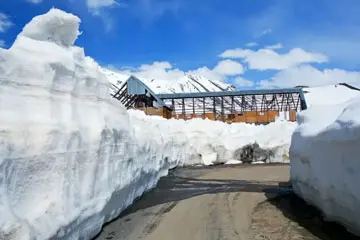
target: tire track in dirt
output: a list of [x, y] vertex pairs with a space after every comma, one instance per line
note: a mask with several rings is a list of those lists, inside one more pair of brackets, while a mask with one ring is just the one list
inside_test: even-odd
[[[235, 218], [232, 213], [233, 211], [232, 207], [235, 206], [237, 198], [236, 200], [235, 197], [239, 198], [240, 194], [240, 192], [239, 192], [235, 194], [231, 193], [225, 193], [224, 196], [223, 202], [225, 205], [226, 210], [230, 220], [230, 222], [228, 226], [232, 226], [231, 227], [230, 231], [232, 231], [232, 235], [233, 239], [240, 239], [239, 234], [236, 228], [235, 222], [236, 222]], [[229, 195], [233, 196], [232, 206], [230, 206], [229, 197], [231, 196]]]
[[232, 207], [234, 207], [238, 200], [241, 194], [241, 192], [237, 192], [234, 196], [232, 204]]
[[175, 202], [167, 203], [162, 206], [161, 208], [155, 215], [151, 220], [145, 227], [142, 234], [141, 239], [145, 238], [145, 237], [153, 232], [159, 225], [164, 217], [165, 214], [170, 212], [177, 204], [178, 203], [177, 201]]

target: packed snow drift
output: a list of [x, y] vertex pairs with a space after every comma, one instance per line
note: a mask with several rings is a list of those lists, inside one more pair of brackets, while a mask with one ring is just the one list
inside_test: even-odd
[[339, 85], [308, 89], [310, 92], [305, 95], [311, 107], [298, 115], [298, 121], [299, 125], [293, 135], [290, 151], [291, 167], [291, 179], [295, 193], [303, 198], [323, 211], [325, 216], [330, 220], [339, 222], [343, 224], [351, 231], [360, 235], [360, 193], [358, 185], [360, 178], [360, 164], [359, 160], [360, 152], [360, 91], [352, 90], [344, 86]]
[[160, 177], [166, 175], [169, 169], [186, 164], [210, 164], [218, 162], [239, 161], [260, 161], [264, 162], [281, 161], [287, 157], [290, 137], [295, 127], [294, 123], [278, 122], [261, 127], [243, 124], [228, 124], [206, 120], [179, 121], [146, 116], [140, 111], [126, 111], [117, 100], [109, 98], [109, 81], [94, 60], [86, 56], [83, 49], [73, 45], [79, 33], [80, 18], [56, 9], [52, 9], [47, 14], [36, 17], [23, 29], [10, 49], [0, 49], [0, 239], [47, 239], [53, 237], [65, 239], [89, 239], [98, 233], [104, 223], [114, 218], [138, 196], [148, 189], [154, 186]]

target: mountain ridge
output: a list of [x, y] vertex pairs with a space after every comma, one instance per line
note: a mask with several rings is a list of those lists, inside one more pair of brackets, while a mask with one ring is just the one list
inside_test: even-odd
[[[226, 83], [216, 80], [211, 80], [202, 76], [186, 74], [178, 79], [165, 80], [157, 79], [151, 79], [151, 80], [141, 77], [134, 75], [142, 81], [153, 91], [158, 94], [163, 93], [180, 93], [203, 92], [228, 91], [236, 91], [236, 88], [230, 84]], [[101, 72], [105, 74], [108, 78], [109, 82], [119, 88], [123, 85], [130, 76], [121, 72], [112, 70], [105, 68], [100, 68]]]

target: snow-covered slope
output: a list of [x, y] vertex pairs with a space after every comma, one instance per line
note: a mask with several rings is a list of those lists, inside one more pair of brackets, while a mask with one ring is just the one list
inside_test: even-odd
[[351, 231], [360, 235], [360, 193], [358, 185], [360, 178], [360, 164], [359, 160], [360, 152], [360, 91], [353, 90], [345, 86], [338, 85], [336, 86], [331, 86], [308, 89], [309, 93], [305, 96], [308, 101], [309, 109], [303, 112], [298, 115], [298, 126], [292, 137], [290, 152], [291, 166], [291, 178], [295, 192], [307, 201], [321, 209], [327, 218], [342, 223]]
[[23, 30], [9, 50], [0, 49], [0, 232], [0, 239], [47, 239], [52, 237], [64, 239], [90, 239], [100, 231], [103, 224], [114, 218], [138, 196], [148, 189], [154, 186], [160, 177], [167, 174], [169, 168], [186, 164], [222, 162], [229, 160], [242, 160], [244, 146], [257, 142], [259, 151], [252, 159], [267, 161], [283, 161], [283, 155], [288, 154], [289, 138], [296, 124], [287, 122], [279, 122], [259, 127], [254, 125], [240, 124], [229, 125], [225, 123], [205, 120], [181, 121], [145, 116], [141, 111], [127, 111], [115, 100], [110, 97], [108, 79], [98, 64], [92, 59], [86, 56], [83, 49], [73, 45], [79, 33], [80, 18], [53, 8], [49, 13], [34, 18]]
[[[211, 80], [206, 78], [202, 76], [198, 76], [194, 75], [184, 74], [184, 75], [176, 79], [158, 80], [160, 79], [147, 79], [142, 77], [136, 76], [141, 80], [156, 93], [172, 93], [195, 92], [221, 91], [233, 91], [237, 89], [229, 84], [215, 80]], [[102, 67], [102, 72], [107, 76], [110, 82], [120, 88], [124, 82], [128, 79], [129, 75], [117, 71], [113, 71]]]

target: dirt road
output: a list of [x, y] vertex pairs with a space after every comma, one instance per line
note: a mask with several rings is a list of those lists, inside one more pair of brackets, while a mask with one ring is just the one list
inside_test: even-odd
[[132, 240], [138, 239], [159, 240], [187, 240], [252, 239], [357, 239], [335, 224], [330, 226], [322, 221], [319, 213], [294, 196], [288, 184], [289, 178], [289, 166], [283, 165], [276, 165], [268, 166], [232, 166], [197, 168], [184, 168], [171, 172], [169, 176], [162, 178], [156, 189], [146, 194], [116, 220], [106, 226], [96, 239], [100, 240], [104, 239], [109, 240], [125, 239]]

